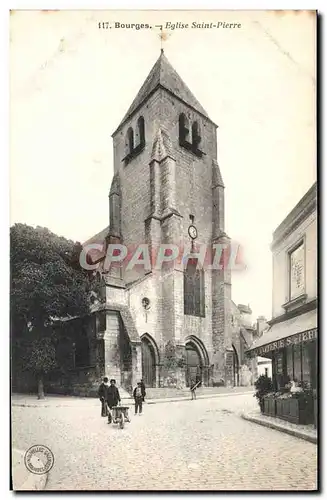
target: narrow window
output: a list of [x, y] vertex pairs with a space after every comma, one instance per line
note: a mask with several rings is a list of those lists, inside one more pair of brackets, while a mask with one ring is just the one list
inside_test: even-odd
[[189, 141], [189, 123], [187, 118], [183, 112], [179, 117], [179, 138], [182, 145], [185, 141]]
[[127, 132], [127, 137], [128, 153], [131, 153], [133, 151], [134, 147], [134, 136], [133, 129], [130, 127]]
[[199, 127], [198, 122], [194, 122], [192, 125], [192, 145], [195, 150], [197, 150], [199, 145], [200, 145], [201, 139]]
[[145, 144], [145, 124], [143, 116], [139, 117], [137, 124], [138, 128], [138, 133], [137, 131], [138, 139], [139, 139], [138, 144], [135, 145], [138, 146], [138, 145], [142, 148]]

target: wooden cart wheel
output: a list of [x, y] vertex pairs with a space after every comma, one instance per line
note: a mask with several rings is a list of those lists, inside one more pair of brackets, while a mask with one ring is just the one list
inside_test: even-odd
[[124, 415], [125, 414], [121, 413], [120, 424], [120, 428], [123, 429], [124, 427], [124, 419], [125, 421], [124, 416]]

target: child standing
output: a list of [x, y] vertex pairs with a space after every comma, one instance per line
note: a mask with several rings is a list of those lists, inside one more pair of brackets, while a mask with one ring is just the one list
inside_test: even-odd
[[196, 388], [198, 384], [196, 384], [193, 380], [191, 383], [191, 389], [190, 387], [191, 393], [191, 397], [192, 401], [194, 398], [196, 401]]
[[142, 383], [140, 382], [139, 381], [133, 392], [133, 395], [135, 403], [135, 416], [138, 412], [139, 409], [139, 415], [143, 414], [142, 413], [142, 406], [143, 398]]

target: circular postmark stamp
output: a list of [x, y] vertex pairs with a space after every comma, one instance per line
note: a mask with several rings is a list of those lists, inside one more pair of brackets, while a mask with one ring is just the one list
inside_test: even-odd
[[27, 450], [25, 454], [24, 461], [26, 467], [31, 473], [36, 474], [44, 474], [50, 471], [54, 464], [54, 456], [51, 450], [47, 447], [43, 445], [34, 445]]

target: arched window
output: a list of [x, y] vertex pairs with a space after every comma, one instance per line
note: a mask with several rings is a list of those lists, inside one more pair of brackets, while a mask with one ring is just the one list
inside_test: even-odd
[[201, 142], [200, 126], [198, 122], [194, 121], [191, 126], [189, 120], [183, 112], [179, 116], [179, 142], [180, 146], [181, 146], [194, 154], [199, 157], [202, 157], [204, 153], [198, 148]]
[[184, 113], [181, 113], [179, 116], [179, 133], [180, 143], [188, 142], [190, 138], [189, 137], [189, 121]]
[[126, 165], [134, 158], [143, 151], [145, 144], [145, 122], [143, 116], [139, 116], [135, 129], [135, 136], [134, 131], [131, 126], [127, 131], [125, 141], [125, 153], [124, 160]]
[[127, 131], [125, 143], [125, 156], [131, 154], [134, 148], [134, 133], [132, 127], [130, 127]]
[[198, 147], [201, 141], [200, 130], [198, 123], [199, 122], [193, 122], [192, 127], [192, 142], [193, 148], [198, 149]]
[[137, 122], [137, 126], [138, 130], [137, 133], [138, 139], [136, 142], [136, 146], [138, 146], [143, 147], [145, 144], [145, 124], [143, 116], [140, 116]]
[[205, 317], [205, 307], [204, 284], [204, 273], [202, 269], [197, 268], [198, 263], [197, 259], [193, 259], [188, 261], [187, 266], [184, 272], [184, 315], [190, 315], [200, 317]]

